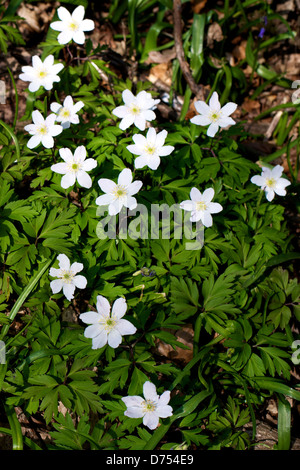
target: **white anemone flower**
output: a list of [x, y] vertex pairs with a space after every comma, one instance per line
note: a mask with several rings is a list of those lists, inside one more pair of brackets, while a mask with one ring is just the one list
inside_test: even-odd
[[50, 104], [50, 110], [56, 114], [56, 121], [61, 123], [62, 127], [65, 129], [70, 127], [70, 124], [79, 124], [79, 118], [77, 114], [80, 109], [85, 105], [81, 100], [74, 104], [72, 98], [69, 94], [64, 100], [62, 105], [56, 102]]
[[195, 108], [199, 114], [190, 119], [191, 122], [197, 125], [204, 126], [209, 125], [207, 132], [208, 137], [214, 137], [220, 127], [223, 128], [236, 123], [230, 116], [237, 108], [237, 104], [230, 102], [225, 105], [221, 108], [217, 92], [213, 92], [208, 105], [203, 101], [199, 101], [195, 102]]
[[42, 86], [47, 90], [52, 90], [54, 82], [59, 82], [61, 78], [57, 75], [64, 67], [64, 65], [60, 63], [54, 64], [54, 56], [52, 55], [47, 56], [44, 62], [35, 54], [32, 58], [32, 66], [22, 66], [22, 72], [19, 77], [22, 80], [31, 82], [28, 87], [30, 92], [35, 92]]
[[261, 190], [264, 190], [268, 201], [272, 201], [275, 195], [276, 194], [280, 196], [286, 196], [286, 189], [284, 189], [292, 183], [286, 179], [281, 177], [284, 169], [281, 165], [277, 165], [271, 169], [262, 166], [262, 171], [261, 175], [256, 175], [252, 177], [250, 181], [256, 185], [261, 187]]
[[84, 267], [82, 263], [75, 262], [70, 266], [70, 261], [68, 257], [64, 254], [60, 254], [57, 258], [59, 262], [59, 269], [54, 268], [50, 268], [49, 273], [51, 277], [56, 277], [60, 278], [51, 281], [50, 286], [52, 290], [53, 294], [59, 293], [62, 289], [65, 296], [70, 302], [74, 297], [74, 292], [76, 287], [82, 289], [86, 288], [87, 282], [85, 277], [81, 275], [77, 275]]
[[166, 391], [160, 396], [157, 394], [155, 385], [149, 381], [146, 381], [143, 386], [143, 392], [144, 398], [139, 396], [131, 396], [123, 397], [122, 400], [128, 409], [123, 414], [131, 418], [143, 418], [143, 424], [153, 431], [159, 425], [159, 418], [166, 418], [173, 415], [173, 408], [168, 404], [170, 400], [170, 391]]
[[122, 343], [122, 336], [135, 334], [137, 330], [135, 326], [130, 322], [122, 318], [125, 314], [127, 309], [127, 304], [125, 299], [120, 297], [113, 303], [111, 313], [110, 310], [110, 305], [107, 299], [100, 295], [97, 298], [97, 312], [91, 311], [80, 314], [79, 317], [83, 322], [90, 325], [84, 330], [84, 337], [92, 339], [92, 349], [97, 349], [101, 348], [107, 344], [112, 348], [116, 348]]
[[101, 178], [98, 183], [102, 191], [106, 193], [106, 194], [99, 196], [96, 200], [96, 204], [100, 206], [108, 205], [108, 209], [109, 215], [115, 215], [119, 213], [123, 206], [131, 210], [137, 208], [137, 200], [132, 196], [139, 191], [143, 183], [139, 180], [132, 182], [132, 171], [126, 168], [120, 172], [117, 185], [114, 181], [105, 178]]
[[72, 15], [65, 7], [59, 7], [57, 11], [58, 16], [61, 21], [56, 21], [50, 24], [50, 26], [53, 30], [61, 32], [60, 33], [57, 38], [58, 42], [63, 45], [68, 43], [72, 40], [78, 44], [84, 44], [85, 40], [85, 36], [84, 32], [93, 30], [95, 26], [94, 21], [89, 19], [84, 19], [85, 11], [84, 7], [80, 5], [73, 11]]
[[81, 187], [89, 188], [92, 186], [92, 182], [91, 178], [87, 173], [87, 171], [91, 171], [93, 169], [97, 166], [97, 161], [91, 158], [86, 159], [86, 149], [84, 146], [80, 146], [75, 149], [74, 156], [69, 148], [61, 148], [59, 151], [61, 157], [64, 161], [64, 163], [58, 163], [51, 166], [51, 170], [57, 173], [64, 175], [61, 180], [61, 186], [65, 189], [73, 186], [76, 180], [77, 180]]
[[214, 189], [210, 188], [206, 189], [202, 194], [197, 188], [193, 187], [190, 192], [191, 200], [188, 200], [181, 202], [180, 206], [183, 210], [190, 211], [191, 213], [190, 221], [195, 222], [201, 220], [202, 224], [206, 227], [212, 227], [213, 222], [211, 214], [217, 213], [223, 210], [223, 207], [218, 203], [211, 202], [214, 196]]
[[153, 99], [150, 93], [143, 91], [139, 92], [135, 97], [130, 90], [127, 89], [122, 92], [122, 96], [124, 103], [124, 105], [117, 107], [111, 112], [116, 116], [122, 119], [119, 126], [121, 130], [125, 130], [133, 124], [142, 131], [145, 130], [146, 125], [146, 121], [150, 121], [155, 120], [156, 116], [153, 110], [157, 107], [155, 106], [161, 101], [158, 99]]
[[155, 170], [157, 169], [160, 163], [160, 157], [167, 156], [174, 150], [174, 146], [164, 145], [164, 143], [168, 133], [164, 130], [156, 134], [155, 129], [151, 127], [148, 131], [146, 137], [140, 134], [133, 135], [133, 140], [136, 145], [130, 145], [126, 148], [132, 153], [139, 156], [135, 160], [134, 164], [137, 169], [143, 168], [144, 166], [148, 166], [150, 169]]
[[53, 148], [54, 144], [54, 137], [58, 135], [63, 131], [63, 127], [61, 125], [55, 124], [55, 120], [56, 116], [54, 114], [50, 114], [45, 120], [40, 111], [36, 110], [32, 112], [32, 118], [33, 124], [28, 124], [23, 128], [32, 136], [27, 143], [27, 147], [30, 149], [37, 147], [40, 143], [46, 148]]

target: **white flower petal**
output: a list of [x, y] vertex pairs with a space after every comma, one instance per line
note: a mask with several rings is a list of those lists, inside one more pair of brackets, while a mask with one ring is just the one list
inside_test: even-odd
[[98, 324], [99, 320], [99, 314], [98, 312], [90, 311], [89, 312], [85, 312], [80, 314], [79, 317], [81, 321], [87, 324], [91, 324], [96, 323]]
[[214, 213], [218, 213], [222, 211], [223, 209], [223, 207], [218, 203], [211, 202], [210, 204], [209, 202], [209, 212], [213, 214]]
[[82, 22], [85, 14], [85, 10], [83, 6], [81, 5], [79, 5], [79, 6], [75, 8], [72, 14], [72, 19], [79, 23]]
[[92, 339], [92, 349], [99, 349], [106, 345], [107, 343], [107, 335], [106, 331], [102, 330], [100, 334]]
[[137, 148], [143, 148], [147, 144], [147, 140], [143, 135], [139, 134], [134, 134], [132, 138], [135, 143]]
[[98, 336], [102, 331], [102, 329], [100, 325], [96, 323], [93, 323], [86, 328], [84, 332], [84, 336], [87, 338], [94, 338]]
[[95, 28], [95, 24], [93, 20], [87, 19], [85, 19], [81, 22], [80, 27], [82, 31], [91, 31]]
[[45, 123], [45, 120], [40, 111], [36, 110], [35, 109], [32, 113], [32, 119], [33, 123], [37, 125], [41, 125]]
[[63, 283], [62, 283], [61, 279], [57, 279], [50, 282], [50, 287], [53, 293], [54, 294], [55, 294], [61, 291], [62, 287], [63, 287]]
[[135, 120], [135, 116], [131, 114], [126, 114], [121, 121], [119, 125], [119, 126], [121, 130], [125, 130], [133, 124]]
[[142, 407], [143, 399], [142, 397], [138, 396], [126, 396], [128, 397], [123, 397], [122, 400], [125, 404], [127, 408], [135, 408]]
[[159, 423], [159, 417], [154, 413], [156, 412], [147, 412], [144, 417], [143, 420], [143, 424], [149, 428], [151, 430], [152, 430], [156, 429]]
[[134, 119], [134, 125], [139, 129], [142, 131], [144, 131], [146, 126], [146, 120], [143, 115], [136, 115]]
[[125, 104], [125, 105], [129, 105], [136, 100], [132, 92], [128, 89], [127, 89], [122, 92], [122, 97]]
[[85, 36], [84, 32], [79, 30], [80, 31], [76, 31], [73, 35], [73, 41], [78, 44], [84, 44], [85, 40]]
[[108, 345], [113, 348], [117, 348], [121, 343], [122, 341], [122, 337], [118, 330], [116, 329], [112, 329], [108, 334]]
[[70, 261], [68, 257], [64, 254], [59, 254], [61, 255], [58, 255], [57, 259], [59, 262], [59, 266], [61, 270], [69, 271], [70, 269]]
[[58, 41], [61, 45], [63, 45], [69, 43], [72, 39], [72, 32], [64, 30], [58, 35], [57, 39]]
[[102, 206], [104, 205], [108, 205], [114, 201], [114, 196], [110, 194], [105, 194], [100, 196], [95, 200], [96, 205]]
[[203, 192], [202, 199], [205, 203], [208, 203], [213, 199], [214, 195], [214, 190], [213, 188], [209, 188], [207, 189]]
[[54, 102], [53, 103], [52, 102], [50, 106], [51, 112], [52, 110], [55, 114], [56, 113], [63, 107], [58, 103]]
[[228, 103], [224, 105], [221, 109], [223, 117], [224, 116], [228, 116], [233, 113], [234, 113], [237, 108], [237, 104], [236, 104], [232, 102], [228, 102]]
[[144, 166], [148, 166], [148, 161], [149, 161], [148, 157], [142, 156], [140, 156], [136, 158], [134, 162], [134, 165], [136, 169], [140, 169], [144, 167]]
[[151, 400], [157, 402], [159, 397], [158, 396], [157, 394], [155, 385], [149, 381], [146, 381], [143, 386], [143, 394], [146, 400]]
[[30, 149], [32, 149], [38, 146], [41, 142], [41, 137], [38, 135], [33, 135], [29, 140], [27, 144], [27, 147]]
[[49, 275], [52, 277], [60, 277], [61, 270], [56, 268], [51, 267], [49, 271]]
[[253, 176], [250, 180], [252, 183], [258, 186], [263, 187], [265, 184], [265, 180], [262, 176], [258, 175], [254, 175], [256, 176]]
[[66, 174], [68, 171], [68, 167], [66, 163], [58, 163], [51, 166], [51, 170], [57, 173], [62, 174]]
[[211, 119], [209, 117], [202, 115], [197, 115], [190, 119], [190, 123], [191, 122], [194, 124], [202, 126], [207, 126], [205, 125], [211, 124]]
[[161, 157], [170, 155], [173, 151], [175, 148], [176, 147], [172, 146], [167, 145], [162, 147], [159, 150], [159, 154]]
[[223, 128], [228, 126], [236, 124], [235, 123], [235, 121], [230, 117], [221, 117], [217, 122], [220, 127]]
[[201, 193], [198, 189], [199, 188], [193, 187], [190, 192], [190, 196], [191, 200], [195, 202], [200, 201], [204, 198], [203, 197]]
[[194, 105], [197, 112], [201, 115], [207, 116], [208, 115], [210, 111], [210, 107], [203, 101], [196, 101]]
[[132, 180], [132, 173], [130, 169], [126, 168], [120, 172], [118, 179], [118, 185], [121, 185], [126, 187], [131, 184]]
[[135, 334], [137, 330], [135, 326], [130, 322], [129, 321], [124, 319], [120, 319], [117, 324], [116, 327], [116, 328], [122, 336], [123, 335], [131, 335]]
[[101, 178], [98, 182], [99, 185], [102, 191], [109, 194], [113, 193], [116, 187], [116, 183], [109, 179], [105, 178]]
[[141, 406], [139, 407], [131, 407], [127, 409], [124, 413], [125, 416], [132, 418], [142, 418], [145, 414]]
[[61, 158], [67, 163], [73, 163], [73, 155], [70, 149], [68, 148], [62, 148], [58, 150]]
[[52, 136], [54, 137], [60, 134], [63, 130], [62, 126], [60, 125], [53, 125], [52, 127], [51, 125], [50, 131]]
[[141, 155], [142, 152], [143, 154], [143, 150], [140, 146], [136, 145], [129, 145], [126, 147], [128, 151], [135, 155]]
[[206, 210], [203, 214], [201, 219], [204, 226], [207, 227], [211, 227], [213, 224], [213, 220], [211, 214], [207, 211]]
[[78, 101], [78, 102], [74, 104], [73, 108], [73, 112], [77, 113], [80, 110], [84, 107], [84, 103], [82, 101]]
[[83, 170], [79, 170], [77, 173], [77, 180], [80, 185], [81, 186], [85, 188], [91, 188], [92, 184], [92, 180], [90, 176], [84, 171]]
[[171, 392], [169, 391], [165, 391], [159, 398], [158, 402], [158, 406], [160, 407], [164, 406], [168, 404], [170, 400], [170, 396]]
[[57, 11], [58, 16], [61, 21], [70, 21], [71, 19], [71, 15], [68, 10], [64, 7], [59, 7]]
[[276, 179], [281, 177], [282, 174], [284, 169], [281, 165], [276, 165], [272, 170], [272, 177]]
[[35, 79], [37, 80], [31, 82], [28, 87], [29, 91], [34, 93], [35, 92], [40, 88], [41, 84], [40, 80], [39, 80]]
[[137, 206], [137, 202], [136, 198], [132, 197], [133, 196], [128, 196], [125, 202], [124, 201], [124, 206], [131, 210], [135, 209]]
[[128, 195], [132, 196], [133, 195], [137, 193], [141, 188], [143, 184], [142, 181], [136, 180], [127, 187], [127, 191]]
[[168, 134], [166, 130], [163, 130], [157, 134], [156, 139], [156, 146], [161, 147], [163, 147], [167, 136]]
[[219, 111], [221, 108], [217, 92], [213, 92], [213, 93], [209, 101], [209, 107], [214, 111]]
[[116, 299], [113, 305], [112, 306], [112, 316], [114, 316], [114, 318], [118, 319], [122, 318], [125, 314], [127, 309], [127, 306], [126, 299], [125, 299], [121, 297], [117, 299]]
[[55, 21], [50, 24], [50, 26], [53, 30], [58, 31], [60, 32], [64, 30], [65, 26], [63, 22], [61, 21]]
[[286, 191], [283, 187], [279, 187], [277, 186], [274, 190], [276, 194], [280, 196], [284, 196], [286, 195]]
[[110, 305], [108, 300], [103, 296], [99, 295], [98, 297], [97, 295], [97, 311], [106, 317], [109, 316], [110, 312]]
[[273, 190], [274, 189], [268, 188], [267, 187], [265, 191], [267, 200], [270, 202], [274, 199], [275, 193]]
[[109, 215], [113, 216], [114, 215], [118, 214], [121, 210], [124, 204], [123, 203], [120, 199], [117, 199], [110, 203], [108, 209]]
[[78, 288], [83, 289], [86, 287], [87, 283], [87, 279], [85, 277], [81, 275], [76, 275], [72, 280], [73, 284]]
[[42, 135], [41, 141], [42, 145], [46, 148], [53, 148], [54, 146], [54, 140], [52, 136], [50, 135], [44, 135], [43, 137]]
[[187, 211], [192, 211], [194, 209], [195, 205], [195, 203], [193, 201], [189, 200], [185, 200], [180, 203], [180, 208]]
[[207, 130], [207, 136], [212, 137], [214, 137], [217, 132], [219, 129], [219, 127], [217, 123], [214, 123], [210, 124], [210, 125]]
[[68, 172], [63, 176], [61, 180], [61, 184], [62, 188], [66, 189], [74, 185], [76, 180], [76, 178], [75, 173]]
[[165, 418], [169, 417], [173, 415], [173, 410], [171, 406], [170, 405], [166, 405], [162, 406], [159, 405], [156, 410], [156, 414], [157, 413], [159, 417], [164, 418]]
[[128, 113], [128, 107], [126, 106], [122, 105], [116, 108], [112, 111], [112, 114], [120, 118], [124, 118]]
[[70, 284], [63, 284], [63, 292], [66, 298], [70, 301], [74, 298], [75, 286], [76, 285]]

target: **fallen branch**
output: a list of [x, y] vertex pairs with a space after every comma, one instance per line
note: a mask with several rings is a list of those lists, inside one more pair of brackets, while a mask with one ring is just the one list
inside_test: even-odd
[[192, 92], [197, 98], [201, 100], [205, 100], [202, 86], [197, 84], [194, 79], [191, 72], [189, 65], [185, 58], [183, 47], [182, 39], [181, 12], [181, 0], [173, 0], [173, 9], [174, 31], [175, 49], [177, 58], [184, 77]]

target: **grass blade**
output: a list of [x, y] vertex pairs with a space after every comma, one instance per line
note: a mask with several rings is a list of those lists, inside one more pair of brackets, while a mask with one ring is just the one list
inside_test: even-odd
[[278, 450], [289, 450], [291, 441], [291, 407], [288, 401], [280, 394], [278, 397]]
[[15, 410], [13, 406], [9, 406], [6, 404], [4, 404], [4, 407], [8, 420], [11, 430], [13, 442], [13, 450], [23, 450], [23, 437], [20, 423], [18, 420]]

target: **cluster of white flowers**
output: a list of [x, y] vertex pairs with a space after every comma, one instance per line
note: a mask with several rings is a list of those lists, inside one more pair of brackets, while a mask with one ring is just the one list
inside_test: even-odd
[[[127, 310], [126, 300], [121, 297], [115, 300], [111, 309], [109, 301], [104, 297], [98, 294], [96, 305], [97, 311], [88, 311], [79, 315], [82, 322], [88, 325], [85, 329], [84, 336], [92, 340], [92, 349], [99, 349], [107, 345], [112, 348], [117, 348], [122, 342], [122, 336], [135, 334], [137, 329], [131, 322], [123, 318]], [[25, 129], [31, 136], [27, 144], [31, 150], [41, 144], [46, 148], [54, 148], [54, 138], [73, 124], [79, 124], [78, 113], [85, 104], [81, 101], [74, 104], [72, 96], [67, 95], [62, 104], [54, 101], [50, 106], [52, 113], [45, 118], [38, 109], [32, 112], [32, 124], [26, 125]], [[159, 397], [153, 383], [146, 381], [143, 386], [143, 396], [129, 396], [122, 398], [127, 408], [124, 414], [131, 418], [143, 418], [143, 424], [153, 431], [159, 424], [159, 418], [172, 417], [173, 411], [169, 404], [171, 391], [166, 391]], [[132, 210], [138, 206], [135, 196], [144, 184], [139, 180], [133, 181], [132, 169], [126, 168], [119, 173], [117, 183], [107, 178], [102, 178], [97, 182], [104, 194], [96, 198], [96, 205], [107, 206], [110, 215], [119, 214], [123, 206]], [[145, 130], [148, 124], [156, 118], [155, 110], [160, 100], [152, 98], [151, 94], [143, 90], [135, 96], [127, 88], [122, 94], [124, 104], [115, 108], [111, 113], [121, 119], [119, 126], [123, 131], [133, 124], [141, 131]], [[128, 145], [127, 150], [136, 156], [134, 163], [136, 170], [146, 167], [156, 171], [163, 157], [170, 155], [174, 150], [173, 146], [164, 144], [168, 134], [165, 129], [157, 133], [154, 127], [149, 127], [146, 136], [137, 133], [132, 136], [134, 144]], [[87, 157], [86, 147], [80, 146], [75, 149], [74, 154], [67, 148], [59, 148], [59, 154], [63, 161], [52, 165], [51, 170], [62, 175], [61, 185], [65, 190], [76, 183], [85, 188], [92, 188], [92, 179], [87, 173], [97, 166], [96, 160]], [[213, 92], [208, 105], [203, 101], [197, 101], [194, 106], [199, 114], [189, 120], [194, 124], [208, 127], [207, 136], [214, 138], [219, 129], [236, 123], [230, 116], [237, 108], [237, 104], [230, 102], [221, 107], [217, 92]], [[50, 27], [59, 33], [57, 37], [59, 44], [64, 45], [73, 40], [76, 44], [83, 44], [85, 40], [84, 32], [94, 30], [94, 21], [84, 18], [85, 12], [84, 7], [80, 5], [71, 14], [63, 7], [58, 8], [57, 12], [59, 20], [51, 23]], [[70, 302], [74, 297], [75, 288], [85, 289], [87, 285], [87, 277], [77, 274], [85, 268], [82, 263], [74, 262], [73, 265], [65, 254], [60, 254], [57, 258], [59, 268], [50, 267], [49, 275], [55, 278], [49, 284], [54, 295], [61, 291]], [[43, 62], [36, 54], [32, 59], [32, 66], [24, 66], [19, 79], [30, 82], [28, 91], [37, 92], [41, 86], [50, 91], [54, 83], [60, 81], [59, 72], [64, 68], [63, 64], [55, 63], [53, 55], [47, 56]], [[180, 208], [191, 213], [190, 221], [194, 222], [201, 221], [205, 227], [211, 227], [213, 223], [211, 214], [220, 213], [224, 208], [218, 203], [212, 201], [216, 193], [212, 187], [205, 189], [202, 194], [198, 188], [193, 187], [190, 192], [190, 200], [181, 201]], [[281, 177], [284, 169], [278, 165], [272, 169], [262, 166], [262, 174], [251, 177], [251, 182], [264, 190], [268, 201], [272, 201], [276, 194], [282, 196], [286, 194], [286, 187], [292, 183]]]

